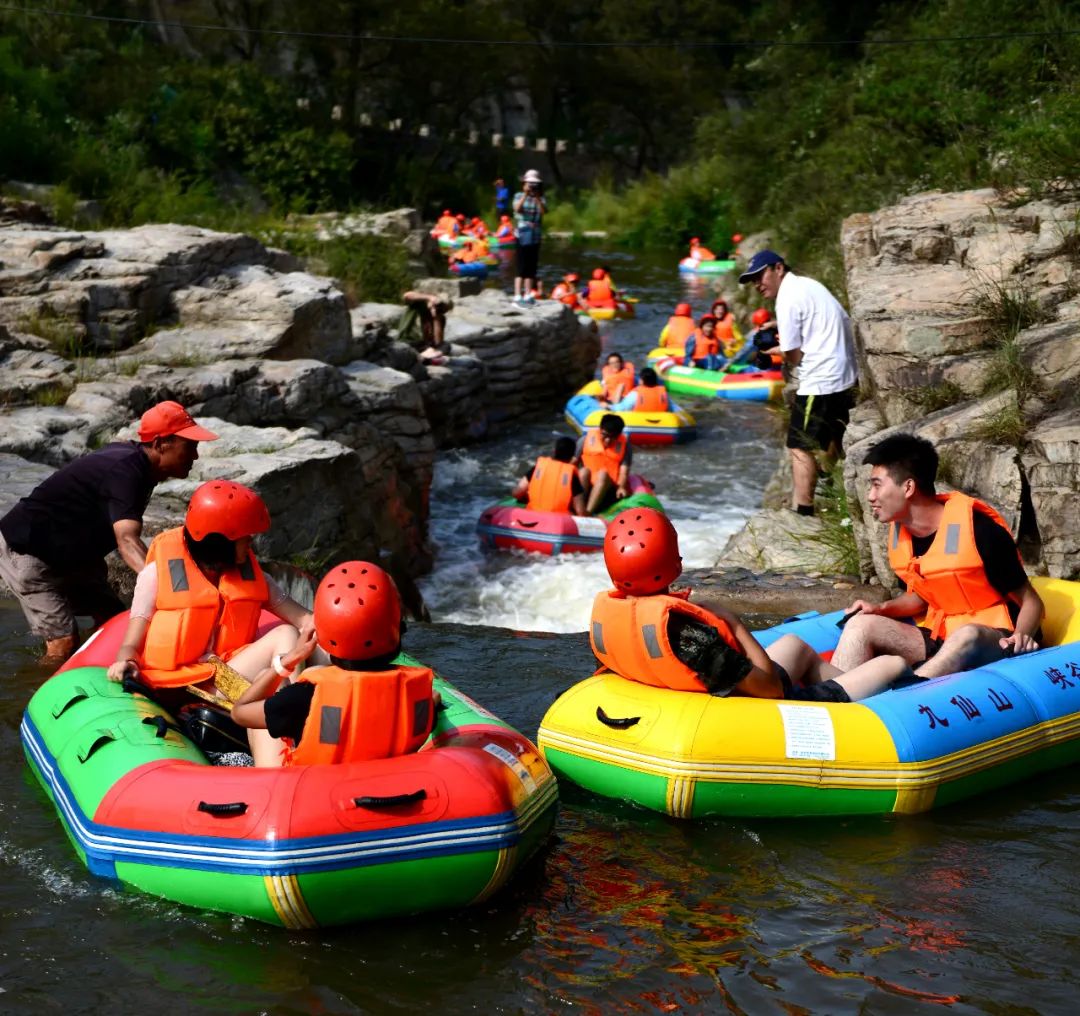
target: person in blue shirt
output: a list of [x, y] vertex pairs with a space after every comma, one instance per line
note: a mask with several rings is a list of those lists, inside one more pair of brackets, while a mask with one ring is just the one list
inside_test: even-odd
[[510, 192], [502, 178], [498, 178], [494, 181], [495, 195], [495, 207], [497, 217], [509, 213], [510, 203]]

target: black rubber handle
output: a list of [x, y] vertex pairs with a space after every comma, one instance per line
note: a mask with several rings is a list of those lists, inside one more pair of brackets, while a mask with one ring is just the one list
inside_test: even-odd
[[62, 706], [58, 710], [54, 710], [52, 714], [54, 719], [58, 719], [72, 706], [81, 701], [85, 700], [89, 697], [87, 692], [81, 686], [74, 689], [75, 694]]
[[600, 722], [609, 727], [622, 730], [627, 729], [637, 724], [641, 718], [640, 716], [616, 718], [609, 717], [599, 705], [596, 710], [596, 717]]
[[367, 796], [354, 798], [355, 807], [374, 808], [390, 807], [414, 803], [424, 800], [427, 796], [425, 789], [421, 788], [410, 793], [388, 796]]
[[216, 816], [225, 817], [236, 816], [245, 814], [248, 807], [247, 802], [216, 803], [212, 803], [201, 801], [198, 806], [198, 811], [207, 813]]
[[92, 743], [83, 755], [79, 756], [80, 763], [85, 763], [101, 748], [115, 740], [114, 734], [107, 731], [100, 734]]
[[152, 701], [156, 701], [154, 689], [150, 686], [138, 678], [126, 672], [121, 682], [121, 688], [126, 692], [130, 694], [140, 694]]
[[161, 715], [151, 715], [143, 718], [142, 723], [145, 725], [153, 725], [156, 729], [156, 737], [161, 738], [166, 737], [168, 730], [173, 730], [180, 734], [184, 733], [180, 727], [168, 721], [166, 717]]

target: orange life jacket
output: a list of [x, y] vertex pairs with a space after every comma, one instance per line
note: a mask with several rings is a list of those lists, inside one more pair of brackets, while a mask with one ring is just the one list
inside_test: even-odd
[[637, 396], [635, 410], [642, 412], [667, 412], [670, 407], [670, 401], [664, 387], [660, 385], [651, 387], [644, 385], [638, 385], [634, 390]]
[[616, 401], [617, 390], [621, 385], [623, 397], [633, 389], [635, 384], [635, 376], [634, 365], [625, 360], [623, 366], [619, 371], [607, 365], [602, 368], [602, 382], [605, 393], [609, 401]]
[[734, 315], [730, 312], [722, 318], [718, 318], [714, 333], [720, 342], [727, 344], [734, 340]]
[[937, 500], [945, 505], [941, 522], [929, 548], [919, 557], [913, 556], [911, 536], [907, 529], [895, 522], [890, 527], [888, 553], [890, 566], [909, 589], [928, 603], [926, 617], [919, 622], [936, 638], [945, 637], [966, 623], [976, 623], [992, 627], [1013, 630], [1014, 626], [1007, 604], [1008, 600], [988, 582], [984, 565], [975, 545], [973, 520], [975, 510], [982, 513], [1007, 530], [1008, 526], [998, 512], [988, 505], [962, 493], [937, 495]]
[[258, 563], [250, 553], [244, 565], [230, 568], [223, 572], [216, 586], [204, 575], [190, 555], [183, 537], [183, 529], [179, 527], [159, 534], [151, 543], [146, 560], [156, 566], [158, 587], [155, 606], [139, 661], [140, 670], [148, 683], [156, 687], [180, 687], [205, 680], [214, 672], [212, 664], [195, 662], [210, 649], [223, 658], [254, 640], [261, 611], [269, 596], [266, 579]]
[[715, 331], [711, 337], [706, 336], [700, 327], [694, 330], [695, 347], [692, 357], [693, 361], [703, 360], [708, 356], [718, 354], [720, 349], [720, 343]]
[[573, 479], [576, 471], [573, 464], [544, 456], [537, 458], [528, 486], [528, 495], [527, 508], [536, 511], [569, 512], [573, 497]]
[[697, 330], [692, 318], [680, 315], [670, 317], [660, 337], [660, 346], [679, 351], [684, 351], [688, 338]]
[[690, 248], [690, 257], [699, 260], [716, 260], [716, 254], [709, 249], [700, 244]]
[[456, 219], [452, 216], [441, 216], [437, 221], [436, 226], [436, 230], [447, 236], [452, 237], [457, 234], [459, 227]]
[[606, 472], [614, 483], [618, 482], [619, 469], [625, 457], [628, 441], [625, 433], [621, 434], [611, 446], [605, 448], [598, 428], [589, 431], [586, 436], [582, 451], [582, 462], [594, 478], [601, 472]]
[[727, 623], [712, 613], [678, 595], [628, 596], [613, 589], [599, 593], [594, 600], [590, 628], [590, 641], [594, 654], [605, 667], [625, 678], [653, 686], [688, 691], [704, 691], [708, 690], [693, 669], [678, 659], [668, 637], [668, 621], [672, 612], [683, 614], [715, 629], [729, 646], [742, 654], [742, 649]]
[[590, 306], [596, 308], [611, 308], [615, 307], [614, 295], [610, 281], [606, 278], [598, 280], [594, 279], [588, 282], [587, 300]]
[[572, 307], [578, 306], [579, 300], [577, 293], [571, 284], [564, 282], [558, 282], [551, 292], [550, 297]]
[[396, 666], [384, 671], [348, 671], [332, 665], [305, 672], [299, 679], [316, 685], [299, 744], [286, 752], [286, 765], [347, 763], [394, 757], [417, 751], [429, 737], [434, 721], [433, 672], [427, 667]]

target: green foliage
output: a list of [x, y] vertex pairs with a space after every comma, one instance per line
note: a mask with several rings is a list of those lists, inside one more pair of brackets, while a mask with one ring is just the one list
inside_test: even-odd
[[1021, 405], [1016, 401], [1010, 400], [1008, 404], [991, 416], [983, 420], [971, 430], [970, 437], [993, 444], [1014, 446], [1020, 448], [1027, 434], [1027, 426]]
[[830, 557], [839, 563], [841, 573], [847, 575], [859, 575], [860, 563], [843, 476], [843, 462], [834, 463], [830, 472], [825, 474], [819, 483], [815, 501], [816, 512], [821, 523], [819, 531], [809, 538], [828, 549]]
[[402, 292], [409, 288], [411, 281], [406, 252], [399, 242], [385, 236], [357, 234], [320, 240], [312, 230], [292, 231], [285, 229], [264, 234], [264, 241], [280, 246], [305, 259], [309, 268], [321, 274], [328, 274], [338, 280], [352, 305], [362, 302], [398, 302]]
[[976, 301], [976, 310], [987, 319], [995, 347], [994, 357], [984, 393], [1009, 390], [1016, 392], [1017, 406], [1016, 418], [1008, 421], [1002, 426], [1023, 426], [1023, 407], [1042, 387], [1037, 374], [1023, 358], [1018, 338], [1020, 332], [1044, 319], [1045, 315], [1030, 292], [1018, 283], [1010, 284], [987, 279]]
[[948, 379], [937, 384], [913, 389], [907, 389], [903, 391], [904, 396], [917, 405], [926, 413], [932, 413], [938, 410], [952, 406], [966, 400], [968, 396], [961, 387]]

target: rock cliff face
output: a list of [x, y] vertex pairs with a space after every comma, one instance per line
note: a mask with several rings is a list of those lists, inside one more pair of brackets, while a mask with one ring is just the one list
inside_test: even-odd
[[[441, 365], [426, 365], [412, 347], [395, 339], [400, 306], [366, 305], [350, 309], [333, 280], [306, 274], [292, 256], [266, 248], [250, 237], [172, 225], [83, 233], [38, 225], [16, 224], [0, 229], [0, 451], [5, 475], [40, 478], [40, 465], [56, 467], [117, 437], [132, 437], [137, 417], [157, 400], [176, 399], [223, 437], [204, 446], [191, 478], [159, 485], [146, 523], [149, 533], [178, 522], [191, 489], [207, 478], [225, 476], [253, 486], [266, 499], [275, 523], [258, 548], [266, 556], [313, 563], [346, 557], [382, 558], [403, 574], [417, 574], [431, 565], [427, 539], [428, 494], [436, 449], [481, 438], [492, 425], [556, 403], [590, 376], [600, 348], [596, 336], [558, 303], [520, 310], [493, 291], [465, 297], [457, 290], [448, 328], [450, 353]], [[5, 483], [0, 494], [0, 514], [26, 490]]]
[[[850, 305], [860, 356], [864, 399], [856, 409], [845, 440], [845, 486], [859, 552], [861, 577], [893, 584], [884, 545], [885, 528], [872, 521], [865, 500], [869, 468], [859, 465], [871, 445], [893, 431], [909, 431], [933, 440], [941, 456], [941, 489], [961, 489], [989, 501], [1006, 517], [1019, 540], [1030, 572], [1080, 578], [1080, 204], [1067, 199], [1029, 200], [988, 190], [919, 194], [875, 213], [854, 215], [844, 222], [842, 240]], [[821, 524], [804, 525], [788, 512], [765, 512], [733, 539], [724, 560], [768, 568], [837, 571], [838, 561], [822, 561]]]

